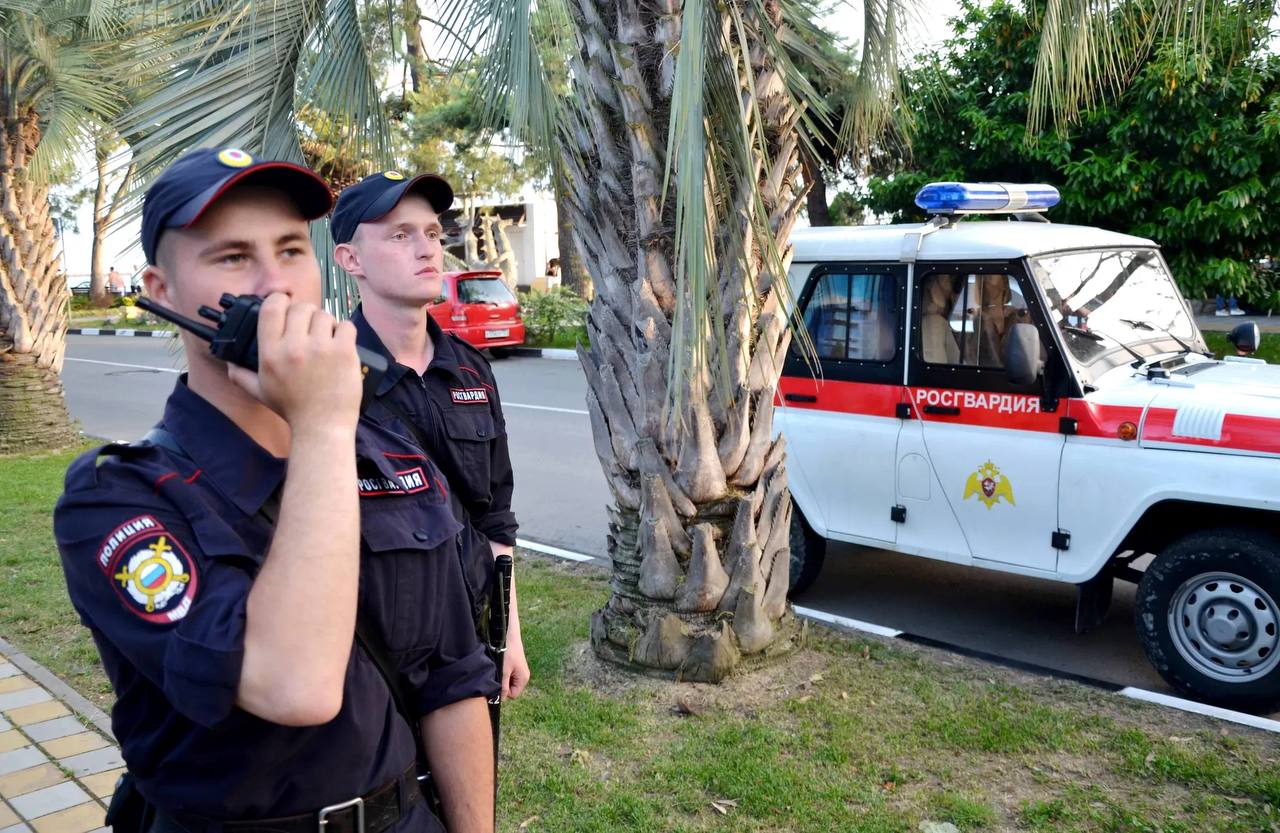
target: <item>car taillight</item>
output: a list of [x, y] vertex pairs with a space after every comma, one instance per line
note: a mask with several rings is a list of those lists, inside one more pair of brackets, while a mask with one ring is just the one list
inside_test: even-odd
[[451, 321], [459, 323], [465, 323], [467, 319], [464, 309], [459, 308], [455, 308], [455, 310], [451, 313], [450, 318]]

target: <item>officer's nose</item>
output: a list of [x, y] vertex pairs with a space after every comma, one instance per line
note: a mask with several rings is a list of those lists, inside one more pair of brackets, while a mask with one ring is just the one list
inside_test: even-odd
[[263, 298], [274, 293], [282, 293], [291, 298], [293, 297], [293, 287], [288, 279], [285, 271], [277, 264], [272, 263], [263, 266], [259, 272], [255, 294]]

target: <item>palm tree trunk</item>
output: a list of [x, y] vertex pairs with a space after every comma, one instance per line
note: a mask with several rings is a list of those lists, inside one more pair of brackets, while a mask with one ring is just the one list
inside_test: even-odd
[[[64, 275], [58, 268], [54, 228], [50, 218], [47, 188], [34, 184], [27, 174], [27, 163], [39, 142], [38, 115], [31, 109], [4, 123], [0, 143], [0, 454], [66, 447], [78, 439], [66, 409], [60, 377], [66, 338], [69, 293]], [[0, 112], [13, 112], [6, 102], [0, 101]]]
[[827, 189], [821, 162], [808, 153], [802, 152], [802, 160], [804, 168], [804, 177], [808, 185], [807, 204], [807, 215], [810, 225], [816, 227], [831, 226], [833, 222], [828, 204]]
[[[587, 401], [596, 449], [614, 497], [607, 546], [612, 562], [611, 598], [592, 618], [591, 639], [597, 654], [610, 660], [673, 673], [685, 680], [718, 681], [740, 666], [784, 653], [795, 645], [796, 624], [786, 600], [790, 509], [782, 439], [772, 436], [775, 385], [789, 341], [773, 286], [786, 275], [772, 273], [747, 221], [716, 230], [721, 308], [712, 312], [726, 324], [726, 344], [707, 347], [731, 369], [728, 378], [714, 380], [706, 369], [685, 383], [679, 415], [666, 412], [672, 324], [679, 303], [673, 267], [674, 198], [661, 205], [665, 142], [683, 6], [678, 0], [574, 0], [581, 48], [571, 75], [588, 112], [585, 130], [576, 140], [585, 164], [567, 172], [574, 239], [597, 290], [588, 321], [591, 350], [578, 350], [588, 381]], [[791, 254], [786, 242], [804, 199], [794, 130], [797, 115], [783, 94], [765, 48], [751, 52], [753, 89], [740, 65], [728, 67], [746, 95], [757, 97], [760, 131], [770, 151], [757, 176], [786, 269]], [[746, 7], [748, 28], [781, 27], [781, 19], [760, 20]], [[754, 254], [745, 275], [734, 238]]]
[[107, 207], [107, 171], [108, 151], [105, 145], [103, 136], [99, 134], [95, 143], [95, 151], [96, 183], [93, 206], [93, 234], [91, 246], [90, 279], [90, 298], [94, 306], [102, 308], [110, 305], [107, 289], [107, 273], [104, 268], [103, 257], [106, 230], [105, 215]]

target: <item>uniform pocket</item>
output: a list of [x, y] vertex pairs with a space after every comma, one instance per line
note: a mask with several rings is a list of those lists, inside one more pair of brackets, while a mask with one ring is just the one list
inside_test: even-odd
[[360, 604], [371, 613], [392, 652], [397, 654], [430, 649], [439, 631], [438, 617], [446, 594], [457, 592], [458, 582], [450, 576], [456, 568], [461, 527], [446, 504], [435, 504], [413, 496], [398, 496], [389, 498], [366, 498], [361, 501], [361, 529], [362, 549], [360, 587]]

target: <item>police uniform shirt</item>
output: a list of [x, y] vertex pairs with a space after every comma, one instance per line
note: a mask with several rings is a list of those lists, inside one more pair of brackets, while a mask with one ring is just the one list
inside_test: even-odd
[[[111, 446], [84, 454], [69, 469], [53, 522], [71, 600], [95, 640], [117, 697], [112, 726], [141, 793], [166, 812], [230, 820], [272, 818], [309, 812], [365, 794], [397, 778], [416, 760], [412, 734], [394, 706], [384, 679], [364, 651], [354, 645], [346, 673], [341, 710], [332, 721], [316, 727], [285, 727], [261, 719], [235, 706], [244, 648], [246, 602], [255, 576], [269, 549], [273, 526], [262, 509], [284, 481], [286, 461], [271, 456], [223, 414], [187, 387], [183, 376], [167, 402], [162, 423], [184, 453], [153, 445]], [[463, 585], [456, 554], [458, 526], [448, 510], [443, 479], [417, 447], [363, 419], [356, 436], [362, 531], [360, 604], [370, 610], [424, 711], [472, 696], [490, 696], [496, 689], [494, 669], [477, 641], [467, 609], [456, 601]], [[393, 828], [398, 831], [443, 829], [420, 801]]]
[[[434, 357], [422, 376], [394, 359], [360, 309], [351, 318], [357, 329], [357, 344], [384, 356], [389, 366], [366, 416], [405, 436], [419, 437], [452, 486], [463, 511], [459, 517], [468, 525], [468, 538], [464, 539], [467, 582], [473, 598], [479, 605], [492, 575], [492, 554], [485, 540], [476, 540], [473, 531], [492, 541], [513, 547], [516, 542], [517, 522], [511, 508], [513, 480], [505, 422], [494, 376], [484, 354], [456, 336], [445, 333], [431, 316], [427, 317], [428, 334], [434, 346]], [[416, 424], [417, 432], [402, 424], [401, 414]]]

